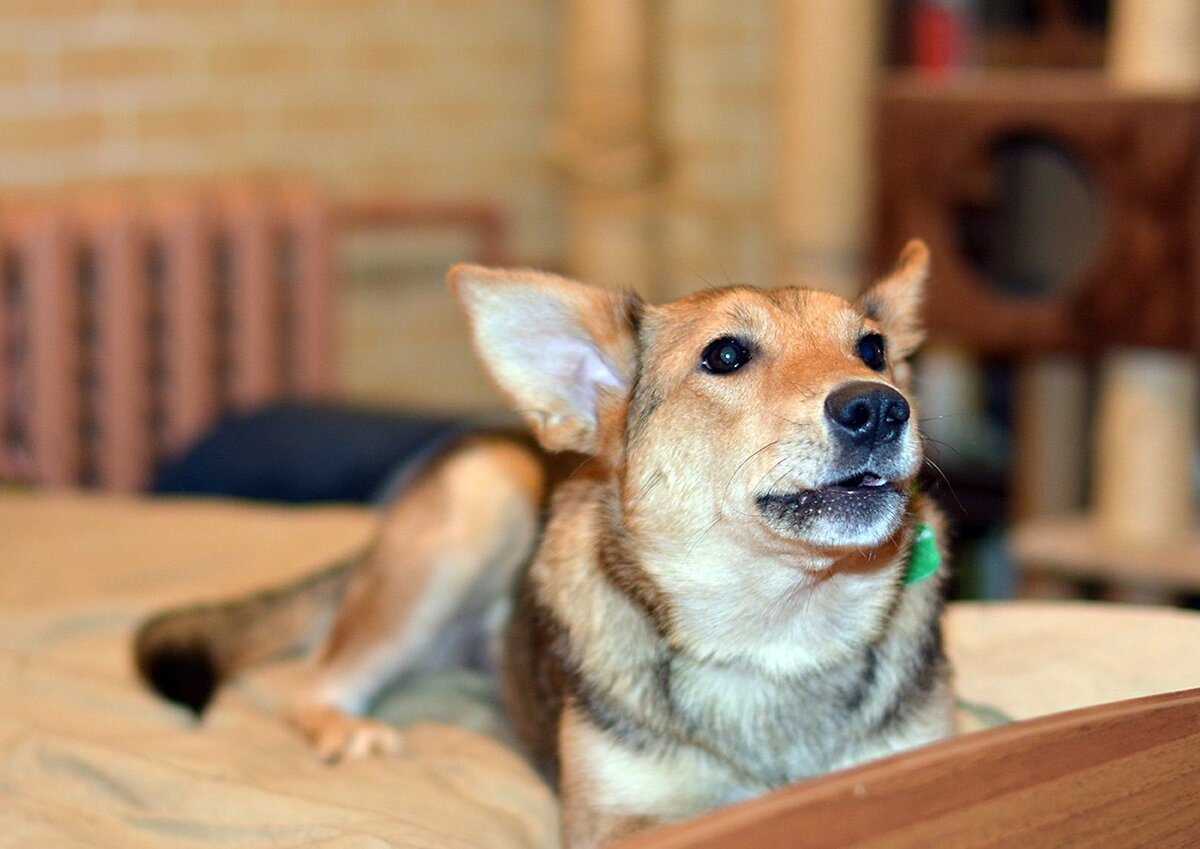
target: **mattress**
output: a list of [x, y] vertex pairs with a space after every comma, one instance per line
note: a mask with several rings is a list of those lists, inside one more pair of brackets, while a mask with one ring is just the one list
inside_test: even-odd
[[[411, 680], [381, 702], [380, 716], [406, 726], [407, 751], [402, 757], [323, 764], [276, 714], [277, 699], [304, 669], [300, 658], [256, 669], [221, 691], [202, 723], [145, 691], [130, 665], [129, 636], [144, 615], [168, 605], [235, 595], [295, 578], [367, 544], [376, 518], [370, 510], [337, 506], [277, 507], [218, 500], [146, 499], [0, 492], [0, 844], [38, 846], [178, 847], [210, 845], [350, 847], [539, 847], [556, 845], [557, 815], [553, 795], [503, 738], [503, 723], [484, 683], [462, 672]], [[1200, 676], [1200, 616], [1180, 611], [1104, 604], [952, 604], [946, 624], [965, 730], [1094, 703], [1194, 686]]]

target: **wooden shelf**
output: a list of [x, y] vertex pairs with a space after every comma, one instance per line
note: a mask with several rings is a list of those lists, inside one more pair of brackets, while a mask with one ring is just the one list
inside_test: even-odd
[[1096, 518], [1087, 514], [1036, 519], [1019, 523], [1012, 529], [1010, 540], [1014, 555], [1022, 571], [1048, 573], [1076, 579], [1097, 580], [1127, 585], [1170, 589], [1174, 591], [1200, 592], [1200, 521], [1195, 522], [1190, 533], [1171, 539], [1132, 539], [1115, 537], [1100, 526]]

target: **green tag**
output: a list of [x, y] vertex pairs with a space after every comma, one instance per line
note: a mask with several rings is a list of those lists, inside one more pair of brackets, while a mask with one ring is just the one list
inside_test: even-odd
[[916, 528], [910, 552], [906, 572], [902, 583], [907, 585], [917, 583], [933, 575], [939, 568], [941, 560], [937, 545], [935, 532], [932, 527], [926, 524], [919, 524]]

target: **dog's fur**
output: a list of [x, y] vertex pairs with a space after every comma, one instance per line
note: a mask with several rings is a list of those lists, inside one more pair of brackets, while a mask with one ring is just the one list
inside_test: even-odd
[[[531, 446], [496, 436], [472, 436], [447, 449], [388, 512], [375, 545], [361, 563], [252, 600], [169, 612], [147, 623], [137, 637], [138, 667], [160, 691], [201, 710], [219, 681], [255, 659], [301, 644], [325, 608], [342, 599], [306, 690], [294, 700], [290, 717], [326, 757], [402, 751], [402, 732], [359, 716], [387, 681], [417, 665], [460, 662], [478, 654], [480, 640], [506, 622], [499, 665], [504, 696], [516, 734], [562, 795], [564, 840], [571, 847], [596, 846], [653, 823], [675, 820], [806, 777], [940, 738], [951, 731], [951, 699], [940, 633], [941, 575], [909, 586], [902, 582], [915, 525], [941, 526], [937, 511], [911, 486], [923, 458], [914, 417], [900, 399], [909, 383], [908, 357], [921, 340], [918, 312], [929, 262], [926, 248], [912, 242], [894, 271], [854, 304], [813, 290], [733, 288], [703, 292], [663, 306], [541, 273], [456, 266], [450, 276], [485, 364], [546, 449], [571, 473], [560, 485]], [[839, 425], [835, 405], [847, 395], [890, 399], [887, 435], [862, 436], [862, 417]], [[737, 338], [751, 358], [737, 370], [718, 374], [701, 363], [711, 342]], [[872, 332], [886, 338], [886, 363], [873, 370], [858, 344]]]

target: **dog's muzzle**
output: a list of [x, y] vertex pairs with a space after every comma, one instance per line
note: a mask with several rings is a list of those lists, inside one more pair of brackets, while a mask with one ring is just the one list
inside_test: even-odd
[[838, 386], [826, 399], [824, 409], [833, 449], [832, 469], [845, 470], [826, 482], [800, 491], [763, 494], [756, 499], [758, 509], [770, 526], [780, 533], [824, 545], [859, 545], [882, 541], [902, 518], [908, 499], [907, 480], [912, 473], [913, 457], [905, 448], [911, 410], [903, 394], [879, 382], [857, 381]]

